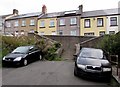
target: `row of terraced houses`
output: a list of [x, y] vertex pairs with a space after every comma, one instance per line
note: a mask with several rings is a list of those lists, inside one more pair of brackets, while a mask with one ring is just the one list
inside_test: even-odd
[[91, 11], [83, 11], [83, 5], [80, 5], [78, 10], [74, 10], [59, 12], [47, 13], [47, 8], [44, 4], [41, 12], [32, 13], [22, 14], [19, 15], [18, 12], [18, 10], [14, 9], [13, 12], [13, 14], [17, 14], [15, 15], [5, 19], [3, 25], [4, 23], [4, 26], [1, 31], [2, 32], [7, 32], [12, 34], [16, 36], [19, 35], [26, 35], [29, 33], [37, 33], [40, 35], [59, 35], [84, 36], [98, 36], [108, 34], [114, 34], [120, 31], [118, 27], [118, 19], [120, 14], [118, 10], [118, 8], [112, 9], [101, 10]]

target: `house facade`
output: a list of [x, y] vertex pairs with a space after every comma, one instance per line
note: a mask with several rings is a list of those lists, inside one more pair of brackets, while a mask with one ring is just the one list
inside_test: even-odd
[[93, 11], [83, 12], [83, 13], [81, 17], [81, 21], [80, 19], [81, 23], [80, 30], [80, 36], [100, 36], [106, 34], [114, 34], [118, 32], [119, 31], [118, 28], [118, 17], [117, 15], [119, 14], [117, 10], [119, 9], [108, 9], [106, 10], [101, 10]]
[[37, 17], [42, 13], [38, 12], [36, 13], [31, 13], [19, 15], [12, 17], [6, 20], [5, 19], [6, 27], [5, 32], [9, 32], [16, 36], [25, 35], [27, 35], [29, 33], [35, 33], [33, 32], [37, 31]]
[[59, 13], [48, 13], [44, 14], [44, 15], [39, 17], [38, 20], [38, 29], [37, 27], [38, 31], [37, 29], [39, 35], [57, 35], [57, 15], [59, 15]]
[[57, 34], [60, 35], [66, 35], [79, 36], [80, 32], [79, 33], [80, 25], [80, 14], [78, 12], [80, 11], [75, 11], [77, 10], [73, 11], [67, 11], [63, 13], [63, 15], [58, 16], [57, 19]]

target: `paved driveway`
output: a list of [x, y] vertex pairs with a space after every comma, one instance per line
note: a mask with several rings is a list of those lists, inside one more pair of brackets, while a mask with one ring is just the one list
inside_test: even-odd
[[72, 61], [60, 61], [56, 62], [50, 61], [39, 61], [34, 63], [27, 65], [29, 66], [17, 68], [3, 68], [2, 73], [3, 79], [2, 77], [3, 83], [2, 81], [3, 85], [108, 85], [108, 83], [98, 82], [86, 80], [79, 78], [75, 77], [73, 73], [74, 66], [74, 62]]

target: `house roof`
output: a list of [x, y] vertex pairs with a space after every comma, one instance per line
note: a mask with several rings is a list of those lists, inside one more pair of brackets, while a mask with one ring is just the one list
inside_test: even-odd
[[58, 12], [48, 13], [42, 16], [37, 17], [39, 18], [48, 18], [59, 17], [69, 15], [73, 14], [76, 15], [81, 14], [79, 10], [72, 10], [68, 11]]
[[18, 15], [15, 16], [8, 19], [18, 19], [22, 18], [33, 17], [38, 16], [42, 13], [40, 12], [36, 12], [34, 13], [30, 13]]
[[[103, 10], [89, 11], [83, 12], [81, 17], [91, 17], [100, 16], [104, 16], [111, 15], [120, 14], [120, 11], [119, 13], [118, 8], [114, 8], [116, 9], [109, 9]], [[119, 7], [119, 9], [120, 9], [120, 8]]]

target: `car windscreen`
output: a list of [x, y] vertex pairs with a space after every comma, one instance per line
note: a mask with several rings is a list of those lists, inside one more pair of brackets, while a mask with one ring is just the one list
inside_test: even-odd
[[98, 49], [85, 49], [81, 50], [81, 52], [79, 56], [83, 58], [88, 58], [101, 59], [103, 58], [103, 51]]
[[29, 49], [29, 47], [19, 47], [15, 49], [12, 53], [27, 53]]

